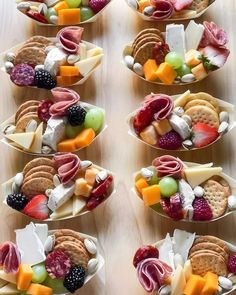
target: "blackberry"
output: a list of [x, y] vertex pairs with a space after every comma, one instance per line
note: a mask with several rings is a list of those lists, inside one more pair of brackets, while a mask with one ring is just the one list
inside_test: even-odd
[[78, 266], [73, 267], [70, 271], [68, 275], [67, 274], [64, 280], [64, 286], [69, 292], [73, 293], [84, 285], [85, 277], [85, 269], [81, 266], [78, 265]]
[[28, 199], [21, 193], [12, 193], [14, 194], [9, 194], [7, 197], [7, 203], [10, 207], [19, 211], [23, 210], [24, 208], [27, 204], [28, 203]]
[[83, 124], [85, 120], [85, 117], [87, 113], [85, 109], [78, 105], [74, 105], [68, 108], [68, 119], [69, 123], [73, 126], [77, 126]]
[[39, 69], [35, 71], [35, 75], [34, 79], [35, 81], [35, 85], [39, 88], [51, 89], [55, 87], [56, 87], [56, 82], [49, 72], [43, 69]]

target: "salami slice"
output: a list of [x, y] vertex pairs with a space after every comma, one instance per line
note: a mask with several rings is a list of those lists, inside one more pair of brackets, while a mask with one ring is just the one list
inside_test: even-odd
[[209, 45], [214, 45], [212, 46], [220, 47], [226, 45], [228, 42], [228, 38], [226, 33], [223, 28], [218, 27], [214, 22], [210, 22], [204, 21], [204, 23], [203, 24], [205, 29], [203, 35], [202, 39], [199, 46], [203, 48]]
[[52, 279], [63, 279], [69, 273], [72, 266], [71, 260], [70, 259], [63, 251], [59, 250], [56, 250], [52, 252], [46, 257], [45, 266], [47, 271], [49, 275]]
[[152, 15], [151, 18], [157, 20], [161, 20], [171, 18], [174, 12], [174, 8], [173, 4], [169, 1], [165, 0], [151, 0], [151, 5], [155, 6], [156, 8], [156, 9]]
[[11, 81], [17, 85], [20, 86], [32, 86], [34, 83], [35, 70], [30, 65], [26, 64], [17, 64], [12, 70], [10, 76]]
[[0, 245], [0, 266], [3, 267], [4, 272], [9, 273], [17, 273], [17, 271], [18, 271], [21, 259], [20, 258], [20, 253], [17, 247], [14, 243], [10, 242], [6, 242]]
[[54, 155], [54, 159], [58, 168], [58, 173], [61, 180], [63, 184], [67, 184], [68, 183], [75, 177], [79, 170], [80, 166], [80, 160], [78, 156], [74, 154], [70, 153], [57, 153]]
[[82, 27], [70, 26], [72, 27], [65, 28], [59, 31], [57, 37], [58, 40], [61, 45], [65, 51], [71, 54], [76, 54], [79, 48], [79, 44], [81, 41], [84, 29]]
[[181, 160], [179, 160], [179, 159], [169, 155], [164, 155], [153, 160], [152, 164], [155, 168], [156, 167], [158, 174], [159, 177], [172, 176], [177, 178], [181, 176], [183, 169], [184, 166]]
[[38, 116], [41, 121], [46, 122], [51, 118], [51, 115], [49, 109], [50, 111], [50, 108], [53, 104], [53, 102], [49, 99], [41, 101], [38, 107]]

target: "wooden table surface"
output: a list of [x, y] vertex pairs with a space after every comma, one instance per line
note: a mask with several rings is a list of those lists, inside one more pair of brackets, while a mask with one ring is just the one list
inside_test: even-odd
[[[143, 244], [157, 241], [176, 228], [194, 231], [200, 234], [213, 234], [236, 244], [236, 214], [228, 217], [222, 221], [197, 225], [180, 222], [176, 223], [159, 216], [149, 208], [145, 208], [138, 198], [131, 192], [133, 172], [151, 163], [152, 159], [161, 154], [157, 150], [147, 147], [127, 134], [126, 116], [132, 111], [137, 108], [145, 95], [151, 92], [173, 94], [183, 93], [188, 87], [175, 86], [171, 87], [162, 87], [150, 84], [140, 80], [124, 67], [121, 62], [123, 46], [134, 38], [141, 29], [151, 26], [159, 26], [164, 29], [164, 24], [156, 24], [142, 21], [126, 4], [123, 0], [114, 0], [101, 16], [96, 23], [84, 25], [85, 30], [84, 39], [92, 42], [104, 48], [105, 56], [103, 64], [85, 84], [74, 88], [81, 96], [82, 100], [98, 105], [106, 109], [108, 128], [92, 146], [78, 154], [83, 159], [88, 159], [115, 172], [116, 176], [116, 194], [92, 213], [85, 216], [66, 221], [49, 223], [50, 229], [67, 227], [98, 237], [100, 249], [106, 261], [106, 268], [77, 294], [85, 295], [117, 295], [137, 295], [146, 294], [138, 283], [135, 270], [132, 265], [132, 258], [136, 249]], [[236, 11], [236, 0], [221, 1], [217, 1], [200, 20], [214, 21], [220, 26], [224, 27], [229, 35], [231, 55], [224, 68], [213, 74], [205, 80], [189, 88], [193, 91], [204, 91], [232, 103], [236, 103], [235, 97], [236, 57], [235, 47], [236, 41], [235, 27]], [[38, 27], [16, 10], [14, 0], [0, 0], [0, 52], [6, 50], [36, 34], [40, 34], [54, 37], [59, 28]], [[201, 151], [178, 153], [173, 153], [185, 160], [204, 163], [213, 161], [217, 165], [221, 165], [228, 174], [236, 179], [236, 171], [235, 167], [236, 159], [236, 129], [214, 146]], [[0, 117], [2, 121], [14, 114], [18, 106], [27, 99], [45, 99], [50, 94], [45, 90], [20, 88], [13, 85], [6, 73], [0, 73]], [[4, 182], [21, 170], [31, 158], [0, 144], [0, 182]], [[4, 241], [15, 237], [14, 229], [24, 227], [31, 220], [15, 212], [1, 203], [0, 241]]]

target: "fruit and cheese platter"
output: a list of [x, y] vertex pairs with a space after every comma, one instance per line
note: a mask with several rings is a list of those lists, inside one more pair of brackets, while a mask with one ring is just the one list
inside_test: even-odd
[[135, 184], [133, 190], [136, 196], [143, 201], [144, 205], [151, 208], [160, 215], [176, 221], [195, 222], [209, 222], [221, 219], [235, 212], [236, 208], [236, 181], [223, 172], [222, 167], [216, 167], [211, 163], [203, 164], [184, 162], [177, 158], [170, 155], [164, 155], [154, 159], [151, 165], [143, 168], [135, 174], [134, 179]]
[[55, 38], [49, 38], [42, 36], [33, 36], [26, 41], [8, 50], [0, 55], [0, 68], [9, 75], [12, 82], [17, 86], [34, 87], [38, 88], [51, 89], [59, 86], [63, 87], [83, 84], [101, 63], [103, 58], [103, 49], [91, 43], [82, 40], [84, 29], [81, 27], [72, 26], [60, 30]]
[[210, 7], [216, 0], [201, 0], [203, 1], [195, 0], [174, 0], [176, 1], [168, 0], [125, 0], [130, 7], [145, 21], [176, 21], [194, 19], [199, 17], [203, 15]]
[[86, 284], [99, 272], [104, 265], [104, 258], [98, 253], [97, 244], [97, 239], [91, 236], [68, 229], [60, 229], [49, 231], [47, 224], [35, 224], [31, 222], [24, 228], [15, 230], [16, 238], [16, 242], [7, 241], [0, 244], [0, 263], [1, 267], [0, 274], [0, 294], [4, 295], [11, 294], [11, 295], [18, 294], [51, 295], [56, 294], [64, 295], [71, 294], [82, 288]]
[[58, 87], [51, 89], [52, 98], [40, 101], [36, 100], [28, 100], [20, 105], [15, 115], [2, 123], [0, 127], [4, 135], [2, 142], [15, 149], [25, 153], [34, 155], [51, 156], [57, 152], [75, 152], [87, 147], [106, 129], [105, 120], [105, 110], [87, 103], [80, 101], [80, 97], [78, 93], [70, 89]]
[[147, 245], [143, 246], [136, 251], [133, 260], [133, 264], [137, 272], [137, 276], [140, 283], [146, 292], [161, 295], [194, 295], [211, 295], [220, 294], [224, 295], [233, 293], [236, 289], [236, 246], [230, 243], [210, 235], [199, 235], [176, 229], [172, 238], [168, 232], [164, 240], [159, 241], [153, 245]]
[[52, 159], [43, 157], [36, 158], [26, 164], [22, 172], [17, 173], [14, 177], [2, 185], [3, 199], [4, 204], [17, 211], [36, 220], [54, 221], [72, 218], [86, 214], [92, 211], [105, 201], [115, 193], [114, 186], [114, 177], [111, 172], [94, 164], [88, 160], [82, 161], [76, 154], [68, 153], [56, 153]]
[[129, 114], [127, 120], [129, 127], [129, 134], [144, 143], [156, 149], [165, 150], [172, 150], [185, 151], [201, 149], [212, 145], [222, 138], [225, 134], [231, 131], [236, 125], [234, 118], [234, 105], [222, 100], [218, 99], [207, 93], [202, 92], [196, 93], [192, 93], [188, 90], [182, 94], [173, 96], [162, 94], [156, 94], [152, 93], [146, 97], [142, 103], [142, 107]]
[[18, 10], [29, 18], [34, 20], [38, 25], [45, 26], [61, 26], [76, 25], [86, 23], [91, 23], [96, 21], [103, 11], [113, 0], [44, 0], [32, 1], [16, 0]]
[[227, 47], [228, 37], [223, 28], [219, 27], [213, 22], [204, 21], [201, 25], [191, 20], [185, 29], [184, 24], [168, 24], [164, 33], [154, 27], [142, 30], [129, 45], [126, 45], [123, 51], [123, 62], [125, 66], [141, 79], [159, 85], [185, 85], [195, 83], [204, 79], [213, 72], [223, 67], [228, 58], [230, 51]]

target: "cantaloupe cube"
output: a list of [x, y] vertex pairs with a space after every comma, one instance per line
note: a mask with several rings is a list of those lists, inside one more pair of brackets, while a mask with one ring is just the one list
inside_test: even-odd
[[69, 8], [71, 9], [62, 9], [58, 11], [58, 24], [61, 25], [74, 25], [79, 24], [81, 19], [80, 14], [80, 8], [73, 8], [75, 9]]
[[29, 287], [27, 291], [27, 294], [32, 295], [53, 295], [53, 290], [49, 287], [39, 284], [36, 284], [32, 283]]
[[161, 195], [160, 190], [160, 189], [159, 185], [153, 185], [142, 189], [142, 193], [144, 204], [147, 206], [151, 206], [156, 204], [160, 202]]
[[75, 66], [60, 66], [60, 76], [65, 77], [70, 77], [79, 76], [79, 68]]
[[167, 63], [165, 62], [161, 64], [160, 64], [156, 72], [158, 78], [165, 84], [169, 85], [173, 84], [174, 81], [177, 76], [177, 72]]
[[158, 66], [155, 59], [148, 59], [146, 63], [143, 66], [144, 75], [146, 80], [150, 81], [154, 81], [158, 79], [158, 77], [156, 73], [156, 72], [158, 68]]
[[141, 12], [143, 12], [143, 11], [146, 7], [151, 6], [150, 0], [139, 0], [138, 5], [140, 13]]
[[207, 272], [204, 278], [206, 281], [206, 282], [200, 294], [201, 295], [213, 295], [217, 292], [218, 288], [218, 275], [215, 274], [211, 272]]
[[57, 82], [57, 86], [70, 86], [75, 84], [82, 78], [79, 76], [70, 76], [72, 77], [66, 76], [57, 76], [56, 78]]
[[185, 61], [188, 66], [193, 67], [201, 63], [200, 59], [198, 58], [200, 54], [197, 50], [192, 49], [188, 51], [185, 55]]
[[68, 9], [69, 7], [66, 1], [61, 1], [59, 2], [53, 7], [56, 11], [58, 14], [60, 10], [64, 9]]
[[147, 127], [140, 133], [140, 135], [141, 139], [147, 143], [151, 145], [156, 145], [158, 140], [158, 138], [155, 128], [151, 125]]
[[84, 178], [78, 178], [75, 183], [75, 190], [74, 194], [77, 196], [89, 197], [93, 188], [94, 187], [90, 186]]
[[20, 290], [27, 290], [29, 287], [31, 283], [32, 279], [33, 273], [32, 269], [30, 265], [22, 264], [21, 264], [18, 271], [16, 281], [17, 285], [17, 289]]
[[63, 141], [59, 143], [58, 142], [57, 148], [59, 152], [75, 152], [77, 149], [75, 139], [68, 139]]
[[183, 293], [185, 295], [197, 295], [201, 294], [201, 292], [206, 282], [206, 280], [202, 277], [201, 276], [192, 274], [187, 282], [187, 283], [185, 287]]
[[87, 169], [85, 173], [85, 179], [90, 186], [94, 186], [94, 185], [96, 181], [96, 176], [99, 172], [99, 170], [93, 167], [88, 169]]
[[157, 132], [160, 136], [164, 135], [170, 131], [172, 130], [172, 128], [168, 120], [169, 119], [163, 119], [165, 120], [157, 121], [153, 121], [152, 124], [153, 125]]
[[142, 193], [142, 189], [148, 187], [149, 185], [146, 180], [145, 178], [141, 177], [140, 179], [136, 181], [135, 186], [137, 190], [141, 195]]
[[194, 75], [197, 80], [201, 80], [205, 78], [208, 74], [205, 68], [204, 67], [203, 63], [201, 63], [193, 68], [192, 69], [191, 71], [193, 75]]
[[95, 137], [96, 134], [92, 128], [86, 128], [88, 129], [84, 129], [81, 133], [79, 133], [75, 139], [75, 144], [77, 148], [81, 148], [84, 147], [89, 146]]

